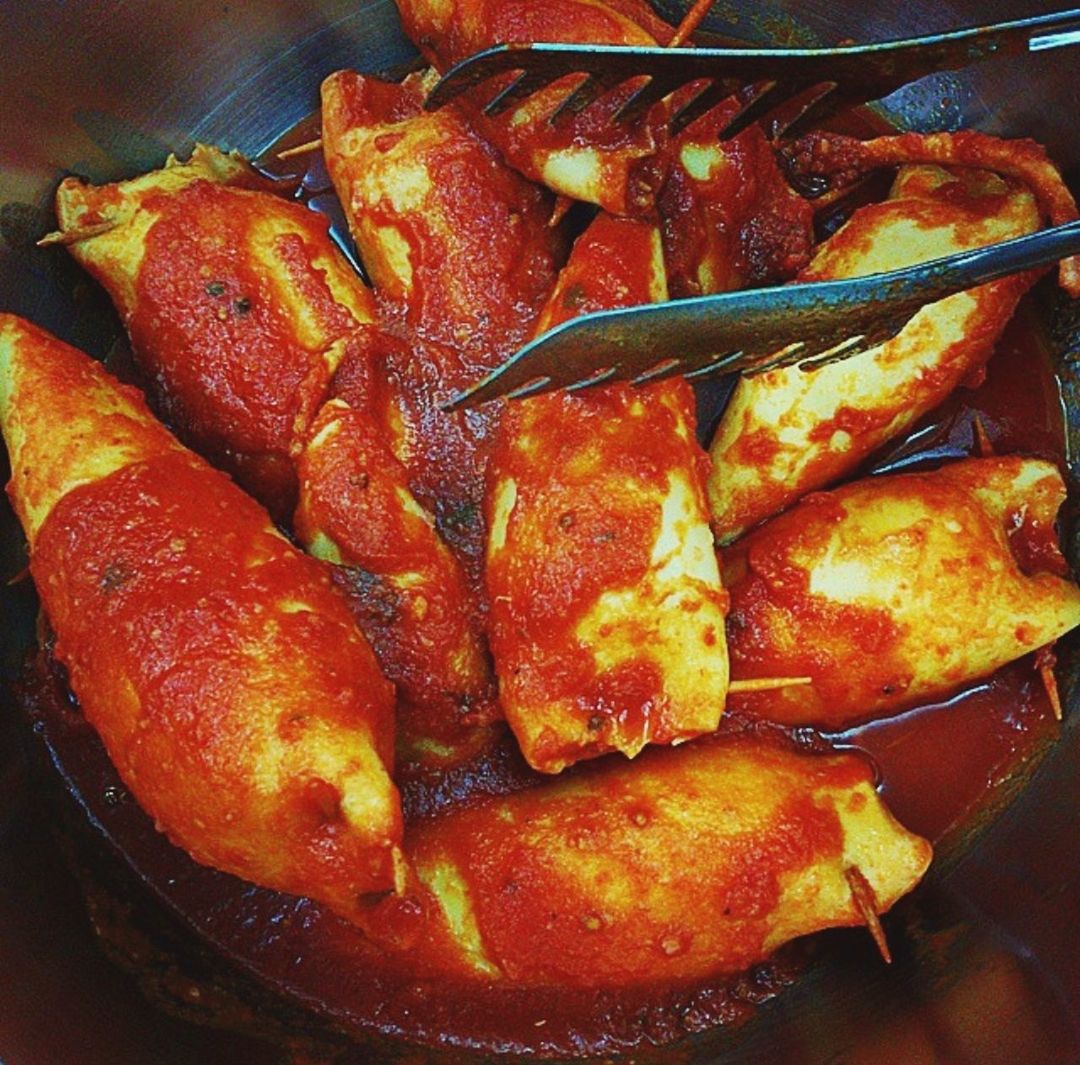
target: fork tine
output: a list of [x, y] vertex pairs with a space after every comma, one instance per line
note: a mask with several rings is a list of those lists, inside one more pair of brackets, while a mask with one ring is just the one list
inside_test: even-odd
[[483, 108], [483, 113], [490, 118], [500, 114], [564, 75], [555, 72], [532, 69], [523, 71], [507, 85], [498, 92]]
[[844, 339], [837, 343], [823, 340], [816, 344], [807, 344], [798, 361], [798, 365], [806, 369], [813, 369], [825, 365], [834, 360], [848, 357], [876, 346], [873, 340], [865, 333], [857, 333]]
[[550, 116], [549, 123], [557, 125], [566, 120], [570, 115], [578, 113], [588, 107], [606, 93], [622, 83], [642, 76], [616, 69], [589, 72], [560, 103]]
[[637, 386], [650, 384], [667, 379], [674, 376], [685, 375], [686, 371], [686, 364], [678, 360], [667, 359], [643, 373], [630, 379], [630, 383]]
[[548, 376], [543, 376], [535, 379], [506, 393], [506, 399], [522, 399], [541, 392], [548, 388], [552, 383], [552, 379]]
[[721, 351], [716, 353], [709, 353], [665, 359], [648, 370], [630, 379], [630, 383], [638, 386], [647, 384], [681, 374], [689, 380], [693, 380], [726, 370], [737, 364], [745, 357], [742, 351]]
[[789, 83], [772, 80], [759, 83], [753, 87], [748, 99], [720, 130], [719, 135], [721, 140], [729, 140], [764, 116], [772, 109], [781, 105], [788, 97], [793, 89]]
[[437, 110], [466, 92], [497, 75], [515, 71], [524, 72], [532, 50], [518, 46], [496, 46], [470, 56], [454, 65], [443, 75], [424, 101], [424, 110]]
[[602, 80], [593, 74], [589, 74], [570, 92], [566, 96], [551, 114], [549, 121], [552, 125], [556, 125], [573, 115], [577, 114], [596, 101], [605, 90]]
[[801, 361], [806, 347], [805, 342], [800, 340], [787, 345], [778, 350], [766, 351], [747, 349], [738, 365], [739, 372], [746, 376], [753, 376], [775, 369], [786, 368]]
[[587, 377], [566, 386], [564, 390], [571, 393], [576, 392], [606, 383], [619, 374], [619, 367], [612, 366], [600, 370], [591, 374]]
[[682, 84], [681, 80], [673, 83], [671, 79], [665, 79], [654, 75], [647, 83], [633, 93], [618, 109], [612, 116], [612, 121], [617, 124], [631, 123], [646, 114], [652, 107]]
[[657, 380], [663, 379], [665, 373], [673, 367], [680, 367], [681, 363], [677, 359], [671, 358], [666, 358], [654, 366], [642, 373], [637, 375], [631, 379], [630, 383], [638, 386], [647, 384]]
[[723, 354], [715, 357], [708, 363], [686, 374], [687, 380], [694, 381], [719, 373], [731, 372], [745, 356], [742, 350]]
[[837, 90], [837, 83], [833, 81], [825, 81], [812, 86], [797, 93], [773, 108], [771, 112], [762, 119], [762, 125], [765, 129], [770, 140], [775, 141], [789, 134], [793, 127], [804, 121], [812, 113], [817, 121], [822, 120], [826, 99]]
[[732, 95], [735, 90], [730, 80], [718, 78], [707, 85], [679, 108], [672, 116], [669, 125], [672, 134], [676, 135], [707, 112]]

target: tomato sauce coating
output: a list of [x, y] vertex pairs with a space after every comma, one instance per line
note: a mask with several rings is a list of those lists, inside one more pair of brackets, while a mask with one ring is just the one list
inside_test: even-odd
[[648, 751], [632, 764], [605, 761], [563, 780], [427, 822], [412, 837], [410, 853], [421, 878], [432, 886], [450, 920], [465, 929], [471, 963], [488, 977], [526, 986], [631, 986], [646, 981], [671, 981], [744, 968], [805, 927], [861, 922], [845, 878], [848, 867], [860, 868], [873, 882], [878, 904], [883, 910], [921, 874], [930, 858], [929, 844], [898, 827], [874, 793], [867, 764], [851, 754], [823, 757], [796, 754], [762, 740], [729, 738]]
[[[733, 598], [728, 631], [733, 677], [809, 676], [811, 685], [733, 696], [734, 704], [774, 721], [841, 728], [949, 695], [1019, 657], [1052, 642], [1080, 623], [1080, 589], [1064, 578], [1053, 524], [1066, 493], [1059, 472], [1047, 462], [1012, 457], [971, 459], [928, 472], [864, 479], [829, 492], [810, 495], [789, 512], [766, 523], [725, 552], [725, 582]], [[971, 618], [978, 613], [981, 622], [973, 632]]]
[[510, 170], [451, 108], [430, 115], [421, 111], [422, 88], [415, 78], [396, 86], [350, 72], [338, 72], [323, 85], [323, 138], [327, 164], [376, 292], [384, 322], [405, 343], [388, 353], [384, 371], [398, 395], [404, 445], [400, 456], [409, 470], [411, 490], [434, 514], [441, 533], [467, 566], [471, 580], [478, 580], [483, 537], [481, 504], [485, 447], [498, 416], [498, 406], [467, 413], [444, 414], [439, 405], [500, 362], [527, 338], [540, 306], [554, 282], [561, 236], [547, 225], [551, 199]]
[[[489, 631], [504, 710], [530, 765], [547, 773], [614, 749], [633, 757], [646, 743], [667, 743], [714, 729], [724, 705], [728, 677], [722, 625], [727, 601], [716, 570], [702, 492], [706, 460], [694, 437], [693, 393], [684, 381], [658, 383], [641, 389], [619, 384], [579, 395], [555, 393], [510, 404], [497, 433], [491, 459], [486, 513], [489, 530], [485, 580], [490, 606]], [[589, 310], [661, 299], [666, 291], [659, 233], [653, 224], [601, 214], [578, 240], [539, 324], [542, 329]]]
[[[709, 448], [714, 467], [709, 481], [710, 506], [717, 538], [724, 544], [808, 492], [827, 486], [853, 471], [872, 452], [943, 401], [961, 383], [980, 371], [993, 354], [995, 343], [1034, 277], [1023, 273], [950, 297], [921, 309], [891, 341], [846, 359], [807, 372], [795, 367], [770, 371], [738, 383]], [[912, 167], [900, 171], [888, 200], [860, 208], [838, 232], [820, 245], [798, 279], [809, 281], [861, 275], [891, 269], [1030, 232], [1039, 226], [1034, 197], [1024, 188], [980, 171], [949, 172], [936, 167]]]
[[[97, 363], [8, 315], [0, 324], [0, 369], [6, 383], [2, 425], [14, 460], [11, 492], [20, 503], [35, 498], [48, 507], [43, 521], [31, 523], [31, 570], [72, 686], [125, 781], [161, 829], [199, 861], [286, 892], [305, 893], [355, 917], [360, 894], [392, 888], [401, 881], [401, 808], [389, 774], [393, 743], [392, 690], [321, 564], [301, 554], [271, 526], [267, 514], [227, 478], [184, 450], [155, 422], [136, 392], [117, 386]], [[55, 384], [73, 385], [83, 411], [74, 423], [54, 423], [50, 393]], [[84, 475], [74, 484], [68, 477], [66, 433], [79, 445]], [[29, 467], [35, 453], [28, 443], [44, 430], [61, 445]]]
[[388, 450], [377, 420], [337, 399], [323, 406], [298, 465], [302, 496], [296, 517], [296, 532], [316, 556], [338, 564], [337, 583], [348, 591], [362, 630], [374, 646], [384, 673], [398, 686], [398, 743], [406, 749], [431, 740], [451, 740], [498, 714], [478, 620], [479, 612], [460, 565], [436, 534], [431, 517], [415, 502], [407, 486], [407, 471]]
[[[69, 667], [72, 684], [120, 771], [147, 810], [197, 859], [285, 890], [330, 898], [345, 913], [354, 908], [357, 895], [392, 884], [390, 838], [401, 829], [389, 804], [381, 817], [377, 807], [346, 813], [342, 804], [356, 801], [343, 774], [357, 772], [360, 746], [373, 743], [384, 766], [391, 763], [392, 695], [345, 607], [331, 592], [327, 573], [275, 535], [257, 509], [239, 505], [232, 485], [184, 457], [169, 458], [129, 468], [65, 496], [43, 527], [31, 566], [47, 612], [58, 633], [57, 654]], [[393, 789], [382, 770], [387, 799]], [[368, 772], [382, 768], [370, 758]]]
[[739, 106], [732, 99], [693, 123], [665, 148], [670, 163], [657, 206], [660, 213], [671, 297], [681, 298], [779, 283], [790, 279], [809, 262], [813, 237], [813, 206], [792, 190], [780, 170], [772, 145], [757, 124], [721, 143], [718, 131]]
[[160, 411], [189, 444], [233, 475], [282, 521], [290, 517], [296, 494], [295, 458], [307, 427], [326, 395], [346, 338], [375, 314], [371, 297], [332, 245], [325, 218], [265, 190], [235, 187], [234, 181], [251, 179], [243, 172], [224, 183], [216, 169], [230, 161], [209, 149], [200, 149], [187, 164], [174, 164], [129, 182], [98, 188], [67, 181], [58, 192], [58, 208], [66, 230], [85, 226], [85, 209], [114, 202], [118, 225], [108, 233], [72, 244], [73, 253], [109, 290], [130, 332], [137, 359]]
[[[548, 117], [579, 80], [570, 75], [497, 116], [487, 116], [467, 98], [460, 103], [480, 131], [519, 172], [561, 194], [596, 204], [615, 214], [644, 214], [651, 208], [664, 171], [657, 151], [665, 139], [666, 105], [657, 104], [641, 122], [612, 123], [611, 116], [636, 88], [635, 82], [622, 87], [600, 103], [553, 125]], [[543, 41], [649, 46], [668, 42], [672, 29], [657, 18], [648, 5], [636, 0], [603, 3], [599, 0], [567, 0], [538, 4], [523, 0], [472, 0], [446, 5], [425, 0], [397, 0], [404, 28], [426, 59], [442, 72], [474, 52], [504, 42]], [[510, 76], [491, 80], [481, 91], [485, 102], [514, 78]]]
[[[570, 302], [573, 303], [578, 301], [579, 297], [577, 293], [571, 293], [570, 296]], [[544, 928], [548, 931], [551, 931], [551, 927], [550, 923]], [[853, 415], [848, 418], [848, 421], [852, 421], [854, 417]], [[526, 960], [523, 964], [528, 965], [530, 961]], [[1028, 542], [1026, 538], [1024, 538], [1023, 542], [1026, 543]], [[603, 287], [603, 281], [599, 286], [597, 287]], [[574, 963], [572, 962], [567, 963], [572, 966]], [[845, 426], [847, 425], [847, 422], [844, 422]], [[613, 7], [616, 5], [609, 5]], [[582, 966], [582, 972], [584, 969]], [[521, 923], [524, 925], [524, 922]], [[637, 823], [635, 820], [635, 824]]]

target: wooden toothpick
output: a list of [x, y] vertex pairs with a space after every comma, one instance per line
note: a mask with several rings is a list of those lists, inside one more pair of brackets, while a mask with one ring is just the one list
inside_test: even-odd
[[885, 963], [890, 965], [892, 960], [885, 933], [878, 914], [876, 896], [872, 886], [857, 866], [850, 866], [845, 871], [845, 876], [849, 885], [855, 905], [863, 919]]
[[320, 137], [312, 140], [283, 150], [277, 153], [275, 157], [279, 160], [284, 160], [309, 153], [322, 148], [322, 138]]
[[1051, 643], [1039, 649], [1036, 653], [1035, 663], [1044, 687], [1046, 691], [1056, 720], [1061, 721], [1063, 717], [1063, 709], [1054, 669], [1057, 660], [1054, 651], [1055, 644]]
[[729, 692], [740, 693], [767, 691], [789, 687], [804, 686], [812, 684], [812, 678], [807, 676], [798, 676], [796, 677], [777, 677], [753, 678], [731, 681], [729, 685]]
[[668, 46], [674, 48], [681, 47], [696, 30], [713, 5], [714, 0], [697, 0], [692, 6], [679, 24]]
[[117, 227], [118, 223], [113, 220], [64, 231], [60, 230], [49, 233], [36, 242], [37, 246], [42, 247], [57, 245], [67, 246], [108, 232]]

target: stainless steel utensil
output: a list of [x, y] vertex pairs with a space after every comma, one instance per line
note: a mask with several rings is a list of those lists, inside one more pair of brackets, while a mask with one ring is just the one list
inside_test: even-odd
[[794, 364], [810, 369], [863, 352], [894, 337], [922, 306], [952, 294], [1021, 271], [1036, 268], [1080, 252], [1080, 220], [1011, 240], [945, 257], [900, 270], [851, 279], [798, 284], [721, 294], [593, 313], [560, 324], [524, 346], [513, 357], [448, 403], [446, 410], [465, 408], [502, 396], [517, 399], [559, 389], [575, 391], [618, 380], [640, 385], [679, 374], [694, 379], [720, 373], [750, 374]]
[[[195, 139], [233, 146], [252, 156], [317, 106], [319, 80], [341, 65], [382, 72], [413, 58], [390, 0], [252, 0], [248, 3], [99, 0], [40, 0], [32, 4], [0, 4], [0, 25], [10, 46], [0, 67], [0, 96], [8, 103], [0, 134], [0, 304], [103, 356], [122, 330], [108, 301], [66, 264], [64, 251], [35, 248], [33, 242], [55, 224], [49, 207], [62, 164], [108, 181], [160, 164], [168, 150], [184, 155]], [[917, 898], [894, 914], [899, 927], [917, 927], [918, 937], [896, 936], [893, 966], [876, 965], [862, 934], [837, 932], [796, 986], [733, 1030], [695, 1036], [685, 1052], [687, 1065], [736, 1065], [765, 1060], [797, 1065], [915, 1060], [986, 1065], [1076, 1065], [1080, 1051], [1080, 907], [1066, 903], [1080, 891], [1080, 699], [1071, 680], [1066, 690], [1067, 718], [1030, 783], [1009, 786], [1010, 806], [1002, 817], [994, 810], [947, 847]], [[81, 901], [49, 836], [57, 812], [21, 774], [20, 738], [10, 697], [0, 689], [0, 921], [0, 982], [4, 988], [0, 1056], [7, 1065], [114, 1065], [118, 1062], [195, 1065], [280, 1065], [284, 1052], [265, 1016], [259, 1019], [265, 1046], [218, 1029], [197, 1029], [151, 1007], [97, 949]], [[904, 128], [974, 127], [1002, 136], [1033, 136], [1070, 174], [1080, 174], [1080, 142], [1075, 136], [1076, 82], [1049, 51], [927, 80], [889, 99], [889, 117]], [[725, 0], [717, 29], [758, 40], [808, 33], [822, 40], [887, 38], [1050, 11], [1054, 0], [863, 0], [858, 6], [806, 0]], [[7, 680], [33, 639], [36, 603], [28, 582], [2, 589], [0, 655]], [[22, 565], [22, 532], [0, 498], [0, 550], [12, 574]], [[1068, 364], [1064, 393], [1073, 454], [1080, 454], [1080, 392]], [[490, 1055], [448, 1049], [430, 1061], [490, 1061]], [[347, 1057], [350, 1064], [382, 1060], [380, 1049], [366, 1045]], [[1057, 652], [1072, 676], [1080, 658], [1070, 646]], [[129, 896], [133, 912], [142, 912], [146, 901], [133, 878]], [[677, 21], [686, 2], [656, 0]], [[337, 957], [322, 960], [338, 980], [346, 978]], [[702, 389], [703, 423], [718, 413]], [[180, 987], [172, 961], [161, 979]]]
[[584, 75], [553, 111], [551, 121], [556, 123], [594, 103], [597, 99], [631, 79], [649, 79], [613, 112], [612, 122], [631, 122], [677, 89], [694, 83], [696, 91], [680, 102], [670, 119], [670, 129], [677, 132], [741, 88], [740, 109], [729, 119], [720, 136], [729, 138], [805, 91], [814, 90], [800, 103], [797, 116], [786, 116], [787, 126], [819, 109], [827, 98], [832, 109], [880, 99], [904, 85], [934, 72], [959, 69], [988, 58], [1056, 48], [1080, 42], [1080, 8], [1057, 13], [907, 39], [831, 48], [658, 48], [580, 45], [557, 43], [501, 44], [468, 57], [449, 70], [431, 92], [424, 106], [434, 110], [495, 75], [516, 73], [482, 109], [487, 116], [497, 115], [568, 75]]

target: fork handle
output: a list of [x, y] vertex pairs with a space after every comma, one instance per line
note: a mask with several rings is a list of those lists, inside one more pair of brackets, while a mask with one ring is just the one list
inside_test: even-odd
[[676, 352], [688, 362], [718, 353], [746, 350], [749, 336], [755, 349], [764, 355], [802, 337], [835, 335], [837, 341], [868, 331], [882, 332], [883, 339], [895, 334], [922, 306], [981, 284], [1052, 263], [1080, 251], [1080, 220], [1018, 238], [926, 262], [895, 271], [849, 279], [803, 283], [715, 295], [598, 313], [569, 321], [536, 341], [529, 348], [562, 340], [563, 345], [589, 348], [597, 365], [615, 364], [646, 335], [653, 350]]
[[896, 271], [856, 279], [881, 288], [878, 302], [892, 304], [899, 310], [921, 305], [1008, 276], [1057, 262], [1080, 252], [1080, 219], [1007, 241], [965, 251]]

